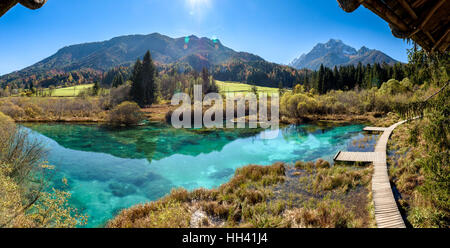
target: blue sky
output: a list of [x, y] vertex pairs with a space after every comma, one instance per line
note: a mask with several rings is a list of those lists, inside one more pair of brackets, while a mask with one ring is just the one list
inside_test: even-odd
[[18, 5], [0, 18], [0, 75], [24, 68], [37, 62], [51, 55], [64, 46], [87, 42], [107, 40], [116, 36], [132, 34], [146, 34], [157, 32], [173, 37], [180, 37], [193, 34], [202, 37], [217, 37], [225, 45], [235, 50], [254, 53], [271, 62], [286, 64], [303, 53], [310, 51], [315, 44], [327, 41], [331, 38], [341, 39], [346, 43], [358, 49], [363, 45], [381, 50], [394, 58], [403, 62], [407, 61], [406, 50], [409, 46], [402, 40], [393, 37], [387, 23], [373, 13], [362, 7], [349, 15], [341, 10], [335, 0], [125, 0], [48, 0], [47, 4], [41, 9], [33, 11]]

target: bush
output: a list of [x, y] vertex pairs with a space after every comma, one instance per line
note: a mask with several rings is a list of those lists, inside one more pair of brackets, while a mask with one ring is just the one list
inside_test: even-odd
[[129, 209], [123, 210], [117, 217], [110, 221], [107, 225], [108, 228], [186, 228], [190, 226], [190, 219], [191, 215], [186, 205], [178, 202], [170, 201], [166, 203], [155, 202], [135, 206]]
[[8, 138], [15, 128], [15, 124], [12, 118], [0, 112], [0, 143], [3, 144], [8, 140], [5, 139], [7, 135], [8, 136]]
[[318, 159], [316, 162], [316, 164], [315, 164], [317, 168], [330, 168], [330, 166], [331, 166], [329, 162], [322, 159]]
[[108, 120], [109, 123], [114, 126], [127, 126], [136, 125], [142, 121], [144, 120], [144, 116], [139, 107], [136, 103], [132, 102], [124, 102], [117, 106], [109, 113]]
[[5, 101], [0, 104], [0, 112], [2, 112], [7, 115], [15, 119], [19, 119], [25, 116], [25, 111], [20, 107], [13, 103], [9, 101]]
[[129, 101], [130, 99], [130, 95], [131, 85], [129, 84], [125, 84], [115, 88], [111, 88], [110, 91], [109, 95], [100, 98], [100, 105], [102, 109], [108, 110], [113, 108], [119, 104], [125, 101]]
[[86, 223], [86, 216], [79, 215], [76, 209], [71, 208], [67, 202], [71, 195], [66, 192], [54, 190], [53, 193], [44, 192], [45, 188], [46, 170], [51, 169], [51, 166], [41, 163], [44, 153], [44, 149], [41, 144], [30, 139], [26, 131], [16, 127], [13, 120], [9, 117], [0, 112], [0, 220], [0, 227], [26, 228], [47, 227], [74, 227], [78, 225], [82, 225]]
[[381, 85], [379, 92], [386, 95], [394, 95], [409, 92], [412, 88], [412, 84], [408, 78], [404, 78], [401, 82], [397, 81], [399, 80], [391, 79]]
[[295, 166], [296, 169], [301, 169], [305, 168], [306, 164], [305, 162], [301, 161], [296, 161], [294, 166]]
[[[359, 114], [364, 114], [368, 112], [378, 112], [387, 113], [393, 110], [397, 105], [409, 102], [413, 99], [412, 89], [413, 87], [408, 78], [400, 82], [396, 80], [390, 80], [382, 85], [380, 89], [375, 88], [358, 91], [352, 91], [330, 90], [327, 94], [321, 95], [306, 93], [299, 89], [294, 90], [294, 93], [288, 92], [281, 97], [280, 104], [280, 113], [286, 117], [295, 118], [307, 117], [311, 115], [325, 115], [344, 114], [348, 115]], [[396, 97], [389, 97], [393, 95]]]
[[101, 108], [98, 99], [92, 98], [82, 99], [84, 98], [60, 98], [56, 99], [54, 98], [34, 97], [32, 98], [0, 98], [0, 111], [16, 120], [22, 121], [45, 120], [51, 121], [67, 119], [71, 120], [74, 118], [86, 118], [88, 117], [97, 119], [104, 118], [105, 114]]
[[45, 153], [44, 146], [37, 142], [29, 138], [28, 132], [15, 127], [14, 121], [10, 117], [6, 116], [0, 112], [0, 163], [5, 169], [6, 176], [13, 178], [16, 182], [21, 183], [27, 180], [31, 175], [33, 171], [37, 170], [42, 158]]

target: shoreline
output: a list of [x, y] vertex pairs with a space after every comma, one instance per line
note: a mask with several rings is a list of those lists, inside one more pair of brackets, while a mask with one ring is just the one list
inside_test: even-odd
[[[346, 114], [332, 115], [310, 115], [299, 119], [293, 118], [289, 118], [285, 116], [280, 116], [280, 124], [297, 125], [321, 122], [341, 124], [351, 123], [372, 124], [383, 118], [380, 115], [378, 118], [377, 113], [368, 113], [364, 115], [350, 115]], [[78, 123], [102, 124], [107, 123], [106, 118], [92, 117], [72, 117], [48, 118], [36, 117], [38, 118], [13, 118], [15, 122], [20, 123]], [[166, 115], [176, 107], [169, 105], [157, 105], [153, 107], [141, 109], [145, 116], [147, 121], [168, 124], [166, 120]]]

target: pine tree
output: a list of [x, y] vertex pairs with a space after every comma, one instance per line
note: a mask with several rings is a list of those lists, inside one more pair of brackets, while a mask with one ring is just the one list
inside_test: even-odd
[[283, 84], [283, 83], [281, 80], [278, 85], [279, 93], [280, 96], [284, 95], [285, 91]]
[[138, 59], [135, 64], [133, 68], [132, 77], [131, 75], [132, 86], [130, 92], [131, 98], [137, 103], [141, 106], [143, 106], [144, 102], [144, 89], [142, 86], [142, 66], [143, 68], [142, 62]]
[[317, 88], [319, 92], [319, 94], [323, 94], [324, 92], [324, 84], [325, 74], [325, 70], [323, 64], [321, 64], [318, 74], [317, 83]]
[[359, 62], [357, 66], [356, 73], [356, 81], [355, 85], [352, 85], [354, 86], [350, 88], [352, 88], [356, 86], [357, 85], [361, 85], [363, 80], [364, 73], [363, 71], [363, 67], [361, 62]]
[[158, 89], [156, 81], [156, 68], [154, 64], [151, 56], [150, 51], [147, 51], [144, 57], [142, 65], [142, 81], [141, 83], [144, 90], [144, 98], [143, 105], [150, 105], [156, 102], [158, 93], [157, 91]]
[[333, 73], [333, 77], [332, 88], [335, 89], [341, 89], [342, 87], [340, 79], [340, 74], [337, 67], [338, 66], [334, 66]]
[[215, 80], [213, 78], [211, 81], [210, 93], [219, 93], [219, 87], [217, 85]]
[[97, 80], [94, 84], [93, 89], [93, 95], [98, 95], [100, 89], [99, 84], [99, 83]]
[[124, 79], [122, 75], [122, 73], [118, 72], [114, 78], [112, 83], [112, 87], [117, 88], [119, 86], [124, 84]]
[[210, 92], [210, 76], [208, 71], [204, 66], [201, 73], [202, 83], [202, 89], [204, 94], [206, 94]]

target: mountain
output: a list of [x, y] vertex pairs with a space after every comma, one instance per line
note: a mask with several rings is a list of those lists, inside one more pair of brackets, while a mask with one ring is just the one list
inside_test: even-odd
[[244, 52], [237, 52], [225, 46], [218, 39], [199, 38], [193, 35], [176, 39], [156, 33], [146, 35], [133, 35], [117, 37], [107, 41], [81, 44], [64, 47], [51, 56], [27, 68], [0, 77], [0, 87], [21, 88], [59, 86], [67, 86], [75, 84], [83, 84], [99, 81], [108, 76], [107, 72], [113, 69], [129, 73], [131, 67], [137, 58], [141, 58], [149, 49], [160, 72], [165, 73], [175, 69], [181, 72], [189, 72], [193, 69], [200, 71], [205, 67], [209, 68], [215, 78], [226, 81], [232, 80], [276, 87], [281, 83], [286, 87], [292, 87], [293, 82], [300, 82], [300, 76], [306, 72], [288, 66], [280, 65], [266, 61], [259, 56]]
[[213, 40], [206, 38], [199, 38], [195, 36], [185, 37], [175, 39], [156, 33], [146, 35], [133, 35], [117, 37], [107, 41], [81, 44], [64, 47], [55, 54], [21, 71], [38, 71], [47, 70], [70, 71], [84, 69], [90, 69], [104, 71], [117, 66], [127, 66], [134, 63], [138, 57], [142, 57], [148, 49], [150, 51], [154, 61], [161, 64], [182, 63], [190, 64], [194, 69], [201, 70], [203, 66], [209, 66], [221, 64], [228, 62], [234, 59], [245, 61], [263, 61], [263, 59], [257, 56], [252, 54], [235, 51], [222, 45], [219, 40]]
[[12, 85], [16, 87], [26, 87], [31, 84], [44, 87], [51, 85], [59, 85], [67, 83], [87, 83], [100, 80], [103, 73], [115, 67], [123, 66], [127, 67], [135, 63], [138, 58], [142, 58], [146, 51], [150, 50], [153, 59], [159, 68], [176, 65], [178, 69], [182, 71], [194, 69], [200, 72], [204, 66], [208, 68], [237, 61], [245, 63], [250, 62], [266, 62], [261, 57], [248, 53], [235, 51], [225, 46], [217, 39], [200, 38], [194, 35], [187, 37], [173, 38], [157, 33], [146, 35], [132, 35], [116, 37], [106, 41], [80, 44], [64, 47], [51, 56], [33, 65], [19, 71], [0, 76], [0, 86]]
[[330, 39], [326, 44], [318, 43], [309, 53], [301, 55], [301, 56], [290, 63], [289, 65], [295, 68], [300, 69], [305, 68], [315, 70], [319, 70], [321, 63], [326, 67], [332, 68], [335, 66], [352, 65], [356, 65], [360, 62], [364, 65], [368, 64], [381, 63], [385, 62], [392, 65], [398, 62], [397, 61], [380, 51], [374, 49], [370, 49], [364, 46], [358, 50], [345, 44], [340, 40]]

